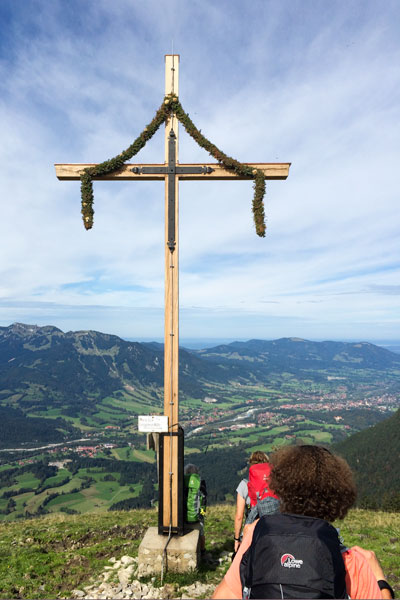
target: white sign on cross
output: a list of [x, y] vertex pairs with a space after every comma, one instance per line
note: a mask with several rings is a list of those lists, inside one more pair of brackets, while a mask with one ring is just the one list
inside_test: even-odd
[[163, 433], [168, 432], [168, 417], [164, 415], [142, 415], [138, 417], [138, 432], [149, 433], [151, 432], [156, 433]]
[[[95, 180], [132, 181], [165, 180], [165, 298], [164, 355], [164, 415], [168, 418], [169, 432], [177, 434], [179, 422], [178, 386], [179, 366], [178, 352], [179, 346], [179, 275], [178, 252], [179, 248], [178, 227], [179, 203], [179, 180], [222, 180], [251, 179], [251, 177], [241, 177], [232, 171], [228, 171], [219, 163], [202, 164], [181, 164], [178, 160], [178, 119], [173, 116], [165, 122], [165, 162], [161, 164], [126, 164], [117, 171], [101, 177]], [[178, 449], [178, 436], [164, 438], [164, 455], [162, 479], [163, 485], [159, 491], [163, 513], [159, 517], [163, 531], [181, 532], [180, 524], [183, 518], [179, 487], [183, 475], [179, 472]], [[165, 55], [165, 95], [179, 96], [179, 55]], [[286, 179], [289, 173], [290, 163], [246, 163], [251, 167], [264, 173], [265, 179], [282, 180]], [[94, 164], [55, 164], [56, 174], [59, 180], [79, 180], [82, 172], [89, 167], [94, 167]]]

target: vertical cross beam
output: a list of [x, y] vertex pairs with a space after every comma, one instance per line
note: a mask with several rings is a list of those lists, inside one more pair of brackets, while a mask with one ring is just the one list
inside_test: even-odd
[[[179, 513], [179, 498], [178, 423], [179, 419], [178, 414], [179, 405], [178, 390], [179, 338], [179, 250], [178, 224], [179, 204], [178, 185], [179, 179], [174, 173], [165, 178], [165, 321], [164, 344], [164, 415], [168, 416], [169, 430], [170, 435], [164, 436], [163, 461], [163, 488], [159, 493], [163, 495], [162, 504], [162, 515], [158, 515], [164, 530], [171, 528], [176, 531], [179, 522], [182, 517]], [[178, 162], [178, 120], [173, 116], [165, 123], [165, 162], [168, 166], [171, 161]], [[179, 95], [179, 55], [165, 55], [165, 95], [172, 94]], [[175, 136], [175, 157], [170, 156], [171, 148], [169, 142], [171, 128]], [[174, 194], [168, 192], [171, 184], [174, 188]]]

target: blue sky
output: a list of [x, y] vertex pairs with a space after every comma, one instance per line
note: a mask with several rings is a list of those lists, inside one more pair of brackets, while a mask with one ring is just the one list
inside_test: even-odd
[[[58, 182], [53, 163], [101, 162], [127, 148], [152, 118], [164, 94], [164, 54], [180, 53], [180, 100], [195, 123], [222, 151], [244, 162], [292, 162], [288, 180], [266, 183], [267, 236], [262, 240], [255, 235], [251, 214], [252, 182], [182, 182], [180, 188], [180, 338], [242, 339], [293, 336], [314, 339], [400, 340], [399, 166], [400, 74], [399, 1], [292, 0], [200, 0], [113, 0], [0, 0], [0, 112], [1, 126], [0, 161], [1, 214], [0, 275], [0, 326], [17, 321], [41, 325], [52, 324], [65, 330], [94, 329], [134, 339], [163, 338], [164, 271], [164, 192], [161, 183], [105, 182], [95, 184], [95, 225], [88, 233], [81, 223], [79, 182]], [[208, 162], [209, 156], [180, 131], [180, 162]], [[138, 162], [163, 162], [164, 133], [160, 131], [137, 157]]]

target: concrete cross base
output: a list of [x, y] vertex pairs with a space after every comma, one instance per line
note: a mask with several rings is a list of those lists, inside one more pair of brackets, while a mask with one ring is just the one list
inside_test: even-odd
[[199, 533], [198, 524], [193, 524], [185, 535], [182, 536], [172, 535], [165, 552], [165, 548], [168, 540], [168, 535], [158, 535], [158, 527], [150, 527], [147, 531], [139, 547], [138, 556], [138, 573], [139, 577], [161, 573], [163, 561], [164, 559], [164, 573], [171, 571], [182, 573], [197, 569], [200, 559]]

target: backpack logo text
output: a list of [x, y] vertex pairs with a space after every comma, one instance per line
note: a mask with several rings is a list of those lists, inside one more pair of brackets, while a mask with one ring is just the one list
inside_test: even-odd
[[281, 566], [288, 568], [296, 568], [298, 569], [302, 567], [303, 561], [298, 559], [295, 559], [293, 555], [287, 553], [287, 554], [282, 555], [280, 560], [281, 564]]

